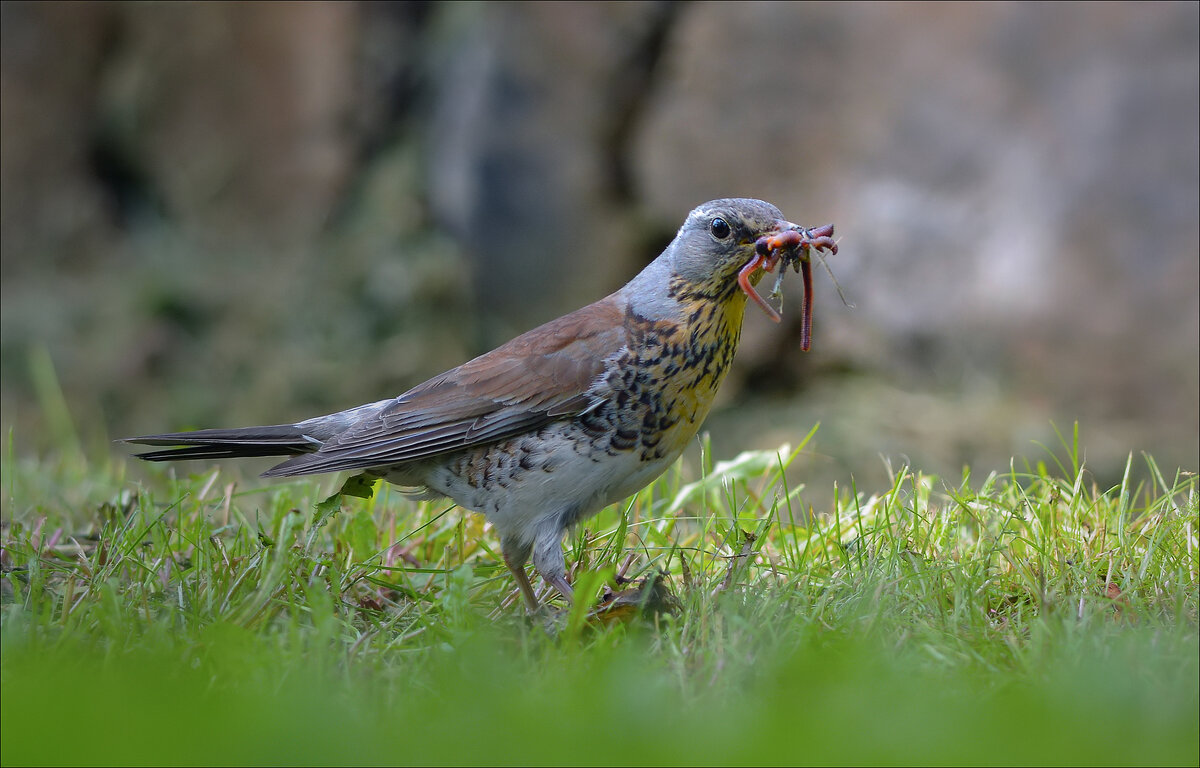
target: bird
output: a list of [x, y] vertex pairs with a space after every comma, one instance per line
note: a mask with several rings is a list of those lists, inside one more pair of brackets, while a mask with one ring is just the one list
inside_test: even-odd
[[541, 608], [525, 569], [530, 558], [536, 571], [571, 604], [575, 596], [566, 575], [563, 539], [574, 525], [647, 486], [675, 461], [700, 428], [731, 365], [739, 342], [748, 298], [778, 321], [779, 317], [753, 288], [774, 266], [805, 266], [805, 321], [811, 309], [807, 246], [835, 249], [831, 224], [811, 231], [788, 221], [777, 207], [761, 200], [733, 198], [708, 201], [692, 210], [663, 252], [620, 289], [596, 302], [544, 324], [394, 397], [290, 424], [180, 432], [125, 438], [123, 442], [161, 447], [136, 456], [151, 461], [277, 456], [288, 457], [262, 474], [274, 478], [357, 470], [426, 498], [448, 498], [462, 508], [484, 514], [500, 538], [502, 558], [515, 579], [530, 614]]

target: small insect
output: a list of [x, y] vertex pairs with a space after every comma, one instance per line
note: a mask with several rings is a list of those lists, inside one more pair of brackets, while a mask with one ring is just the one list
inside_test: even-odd
[[810, 229], [796, 227], [778, 234], [760, 237], [755, 244], [756, 256], [739, 271], [738, 280], [740, 287], [774, 322], [780, 322], [782, 315], [755, 290], [749, 279], [760, 269], [770, 273], [779, 265], [779, 270], [770, 297], [780, 298], [784, 273], [789, 265], [802, 276], [804, 294], [801, 318], [801, 351], [808, 351], [811, 346], [813, 300], [811, 270], [811, 253], [817, 251], [819, 259], [821, 250], [837, 254], [837, 243], [833, 239], [834, 225], [828, 224], [823, 226]]

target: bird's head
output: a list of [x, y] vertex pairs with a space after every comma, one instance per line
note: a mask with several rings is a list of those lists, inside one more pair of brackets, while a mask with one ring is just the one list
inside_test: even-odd
[[802, 320], [802, 348], [807, 349], [811, 324], [811, 275], [809, 267], [810, 247], [824, 248], [836, 253], [832, 225], [808, 230], [785, 219], [781, 211], [771, 204], [756, 199], [719, 199], [700, 205], [690, 213], [667, 251], [671, 270], [671, 289], [676, 299], [684, 302], [705, 301], [732, 305], [739, 311], [748, 297], [774, 321], [780, 321], [780, 314], [754, 289], [764, 274], [791, 265], [804, 275], [805, 296]]
[[[798, 228], [786, 220], [779, 209], [766, 202], [750, 199], [722, 199], [708, 202], [694, 209], [687, 217], [670, 248], [673, 273], [690, 291], [705, 296], [724, 299], [736, 295], [738, 288], [738, 274], [757, 257], [756, 243], [762, 238]], [[751, 284], [758, 284], [763, 270], [756, 270], [749, 278]]]
[[811, 338], [811, 314], [812, 302], [810, 256], [812, 249], [837, 251], [832, 224], [808, 230], [785, 219], [778, 208], [759, 199], [718, 199], [694, 208], [664, 252], [619, 292], [638, 315], [656, 319], [687, 319], [699, 309], [718, 311], [740, 329], [742, 312], [748, 297], [777, 323], [781, 316], [754, 288], [766, 273], [791, 266], [804, 277], [804, 299], [801, 318], [801, 348], [807, 351]]

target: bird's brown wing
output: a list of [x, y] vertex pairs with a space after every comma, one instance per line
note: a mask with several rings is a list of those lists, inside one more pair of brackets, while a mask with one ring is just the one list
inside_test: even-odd
[[498, 441], [534, 429], [555, 420], [580, 414], [593, 404], [587, 390], [604, 369], [606, 360], [627, 345], [623, 308], [611, 296], [525, 333], [496, 349], [409, 390], [386, 407], [326, 442], [318, 451], [288, 460], [267, 471], [264, 476], [286, 476], [388, 466]]

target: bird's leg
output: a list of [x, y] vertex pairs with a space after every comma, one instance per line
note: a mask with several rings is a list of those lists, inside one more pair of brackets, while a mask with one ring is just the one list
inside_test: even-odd
[[529, 612], [536, 613], [539, 608], [539, 604], [529, 580], [524, 569], [525, 564], [529, 558], [532, 547], [529, 543], [518, 543], [511, 539], [506, 538], [501, 540], [501, 548], [505, 565], [515, 577]]
[[545, 580], [549, 584], [559, 591], [570, 605], [573, 601], [573, 590], [566, 578], [566, 572], [562, 541], [564, 530], [556, 528], [555, 530], [543, 530], [535, 541], [532, 554], [534, 566]]

